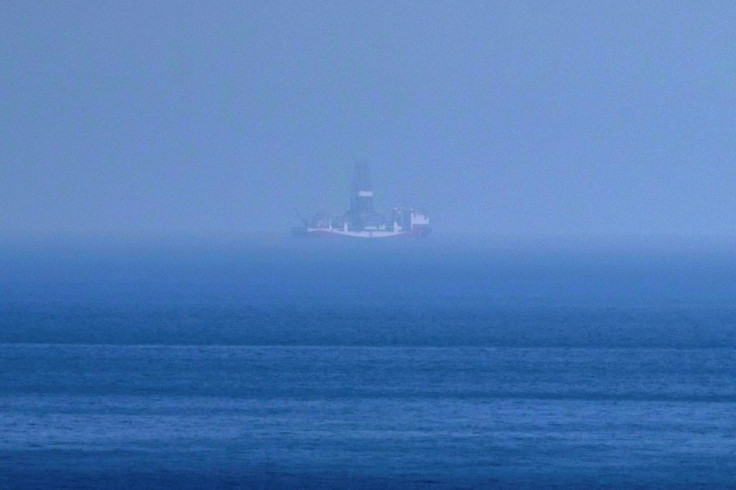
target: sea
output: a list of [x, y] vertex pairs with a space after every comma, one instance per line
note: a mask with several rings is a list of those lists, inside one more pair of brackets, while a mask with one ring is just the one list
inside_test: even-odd
[[652, 488], [736, 488], [736, 256], [730, 243], [667, 238], [599, 240], [443, 237], [439, 232], [426, 240], [384, 241], [176, 237], [108, 239], [56, 237], [0, 239], [0, 489], [65, 488]]

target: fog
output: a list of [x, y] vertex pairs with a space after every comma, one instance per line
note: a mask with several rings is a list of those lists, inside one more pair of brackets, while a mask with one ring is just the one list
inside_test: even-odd
[[153, 3], [9, 2], [2, 9], [0, 45], [0, 133], [0, 229], [5, 237], [35, 235], [124, 235], [157, 239], [171, 235], [245, 234], [277, 236], [299, 222], [295, 212], [343, 212], [348, 206], [349, 179], [355, 162], [371, 165], [377, 208], [412, 205], [429, 211], [437, 238], [454, 234], [525, 237], [564, 236], [608, 243], [608, 237], [732, 235], [736, 223], [735, 204], [736, 105], [733, 100], [736, 6], [731, 2], [580, 2], [346, 2]]

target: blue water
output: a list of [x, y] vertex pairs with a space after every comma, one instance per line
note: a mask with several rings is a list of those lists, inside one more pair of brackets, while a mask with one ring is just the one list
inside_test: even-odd
[[279, 243], [256, 246], [238, 243], [167, 245], [7, 245], [0, 252], [0, 488], [201, 487], [457, 488], [565, 486], [659, 487], [736, 487], [736, 292], [736, 259], [720, 251], [522, 249], [459, 244], [339, 245]]

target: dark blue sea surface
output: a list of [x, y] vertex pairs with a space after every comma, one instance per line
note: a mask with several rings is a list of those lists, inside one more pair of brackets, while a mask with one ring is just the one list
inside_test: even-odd
[[255, 245], [238, 242], [167, 244], [4, 243], [0, 250], [0, 488], [206, 487], [453, 488], [568, 486], [651, 487], [736, 487], [736, 260], [727, 250], [680, 248], [585, 249], [444, 243], [431, 240], [399, 244], [288, 242]]

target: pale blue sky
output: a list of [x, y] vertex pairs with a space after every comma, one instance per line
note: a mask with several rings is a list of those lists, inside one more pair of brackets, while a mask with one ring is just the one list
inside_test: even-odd
[[296, 223], [294, 210], [342, 212], [348, 205], [348, 184], [353, 163], [364, 161], [372, 164], [378, 208], [412, 204], [429, 210], [436, 230], [513, 234], [734, 234], [736, 219], [736, 2], [535, 1], [531, 2], [44, 2], [4, 1], [0, 18], [0, 232], [196, 233], [286, 231]]

